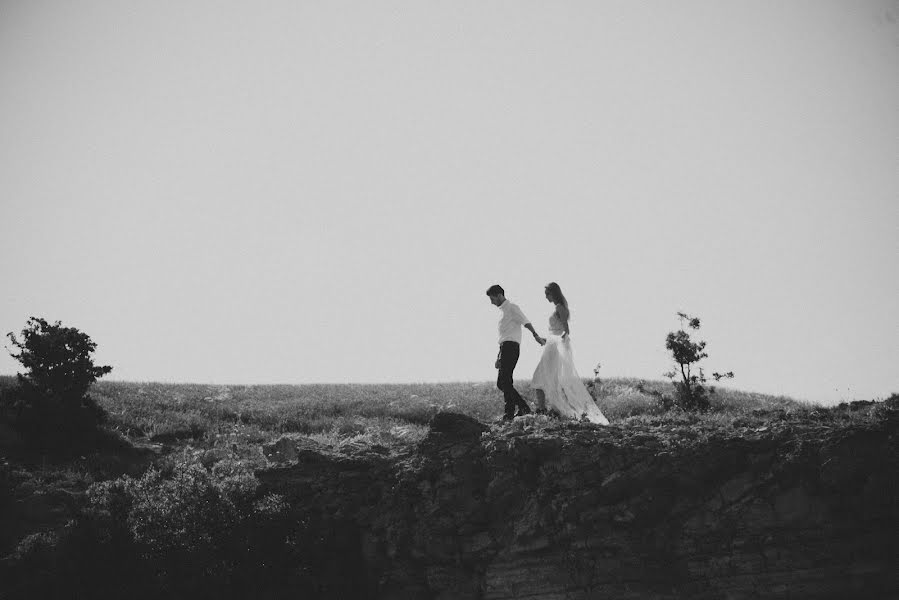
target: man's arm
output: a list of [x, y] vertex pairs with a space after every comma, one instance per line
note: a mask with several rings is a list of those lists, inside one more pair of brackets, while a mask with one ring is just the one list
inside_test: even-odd
[[540, 337], [535, 330], [528, 319], [517, 305], [515, 305], [514, 308], [517, 319], [522, 325], [532, 333], [535, 339], [541, 346], [545, 344], [546, 340]]
[[530, 330], [538, 344], [543, 345], [547, 342], [545, 339], [539, 336], [531, 324], [529, 322], [524, 324], [524, 327]]

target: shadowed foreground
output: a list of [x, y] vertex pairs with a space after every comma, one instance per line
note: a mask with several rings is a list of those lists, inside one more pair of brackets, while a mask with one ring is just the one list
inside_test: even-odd
[[264, 487], [288, 498], [292, 522], [310, 523], [331, 542], [335, 571], [321, 583], [321, 595], [390, 598], [799, 598], [894, 597], [899, 582], [895, 571], [897, 508], [897, 412], [895, 403], [875, 425], [839, 427], [826, 423], [780, 421], [764, 427], [709, 432], [693, 427], [659, 427], [653, 432], [560, 423], [532, 417], [519, 419], [511, 426], [489, 428], [461, 414], [439, 413], [416, 451], [398, 461], [369, 450], [332, 454], [305, 440], [268, 448], [291, 463], [259, 474]]
[[284, 388], [209, 389], [205, 386], [109, 385], [96, 389], [119, 436], [110, 447], [85, 456], [54, 459], [28, 455], [14, 437], [0, 438], [0, 501], [0, 599], [31, 598], [406, 598], [894, 598], [896, 555], [899, 398], [824, 408], [730, 392], [708, 413], [659, 412], [636, 384], [621, 380], [596, 387], [597, 401], [613, 419], [610, 428], [532, 416], [486, 426], [496, 407], [490, 385], [342, 389]]

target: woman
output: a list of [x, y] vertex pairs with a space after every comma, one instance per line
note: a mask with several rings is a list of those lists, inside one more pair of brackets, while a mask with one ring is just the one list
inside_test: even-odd
[[541, 359], [535, 371], [531, 386], [537, 393], [537, 413], [553, 411], [564, 417], [577, 418], [584, 416], [592, 422], [608, 426], [609, 421], [602, 413], [587, 390], [574, 366], [570, 340], [569, 318], [570, 314], [567, 302], [558, 284], [553, 281], [545, 286], [545, 297], [556, 306], [549, 318], [549, 334], [546, 341]]

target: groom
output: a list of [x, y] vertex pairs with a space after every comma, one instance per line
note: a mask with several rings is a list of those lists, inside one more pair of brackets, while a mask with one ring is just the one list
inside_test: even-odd
[[531, 409], [513, 386], [513, 372], [520, 355], [521, 325], [531, 331], [535, 339], [542, 346], [546, 341], [538, 335], [529, 321], [518, 306], [508, 301], [505, 297], [503, 288], [498, 285], [492, 285], [486, 292], [492, 304], [500, 308], [502, 315], [498, 325], [499, 337], [499, 353], [494, 367], [498, 369], [497, 387], [504, 393], [505, 408], [503, 420], [510, 421], [516, 416], [520, 416], [531, 413]]

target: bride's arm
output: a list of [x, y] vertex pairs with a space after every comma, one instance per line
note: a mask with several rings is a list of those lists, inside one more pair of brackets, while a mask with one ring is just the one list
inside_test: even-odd
[[564, 330], [564, 333], [562, 337], [566, 337], [570, 335], [569, 323], [568, 323], [570, 315], [569, 309], [562, 304], [558, 304], [556, 310], [557, 314], [562, 322]]

